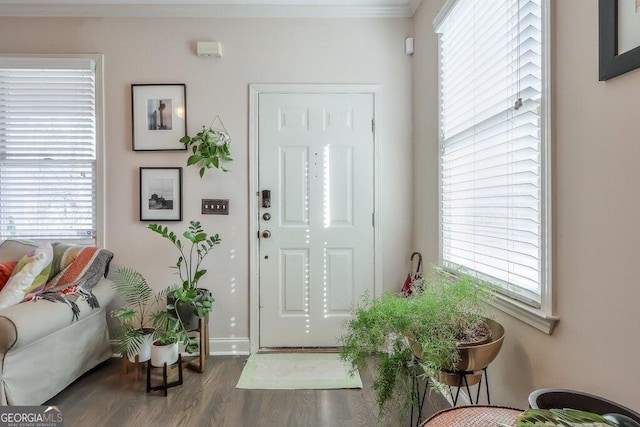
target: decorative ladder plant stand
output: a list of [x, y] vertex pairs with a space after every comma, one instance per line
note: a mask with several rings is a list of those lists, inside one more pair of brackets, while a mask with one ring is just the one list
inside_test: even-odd
[[183, 362], [187, 368], [191, 369], [199, 373], [203, 373], [205, 371], [207, 358], [210, 350], [209, 343], [209, 333], [208, 318], [204, 318], [200, 317], [198, 324], [198, 328], [189, 332], [197, 332], [199, 336], [199, 340], [198, 353], [195, 357]]

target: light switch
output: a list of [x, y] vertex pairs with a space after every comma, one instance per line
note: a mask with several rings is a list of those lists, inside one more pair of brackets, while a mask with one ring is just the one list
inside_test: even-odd
[[202, 205], [201, 214], [209, 214], [228, 215], [229, 211], [229, 199], [202, 199]]

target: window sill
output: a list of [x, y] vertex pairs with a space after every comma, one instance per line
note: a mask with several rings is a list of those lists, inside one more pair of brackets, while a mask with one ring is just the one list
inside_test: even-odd
[[556, 324], [559, 320], [559, 317], [546, 312], [541, 309], [537, 309], [526, 305], [520, 302], [503, 295], [496, 294], [494, 299], [489, 303], [494, 307], [547, 334], [551, 335]]

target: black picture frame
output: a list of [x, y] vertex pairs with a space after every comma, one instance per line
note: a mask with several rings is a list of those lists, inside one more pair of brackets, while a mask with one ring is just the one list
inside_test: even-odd
[[182, 167], [139, 167], [139, 197], [140, 203], [139, 207], [140, 221], [182, 221]]
[[178, 140], [187, 134], [186, 83], [169, 83], [165, 84], [131, 84], [132, 135], [132, 151], [183, 151], [188, 148]]
[[599, 80], [604, 81], [608, 80], [640, 67], [640, 46], [634, 48], [621, 54], [618, 54], [618, 22], [619, 0], [599, 0]]

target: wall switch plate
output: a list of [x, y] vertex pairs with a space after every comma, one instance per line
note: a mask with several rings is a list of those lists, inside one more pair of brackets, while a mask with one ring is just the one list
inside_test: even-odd
[[201, 214], [207, 214], [228, 215], [229, 211], [229, 199], [202, 199], [202, 205]]

